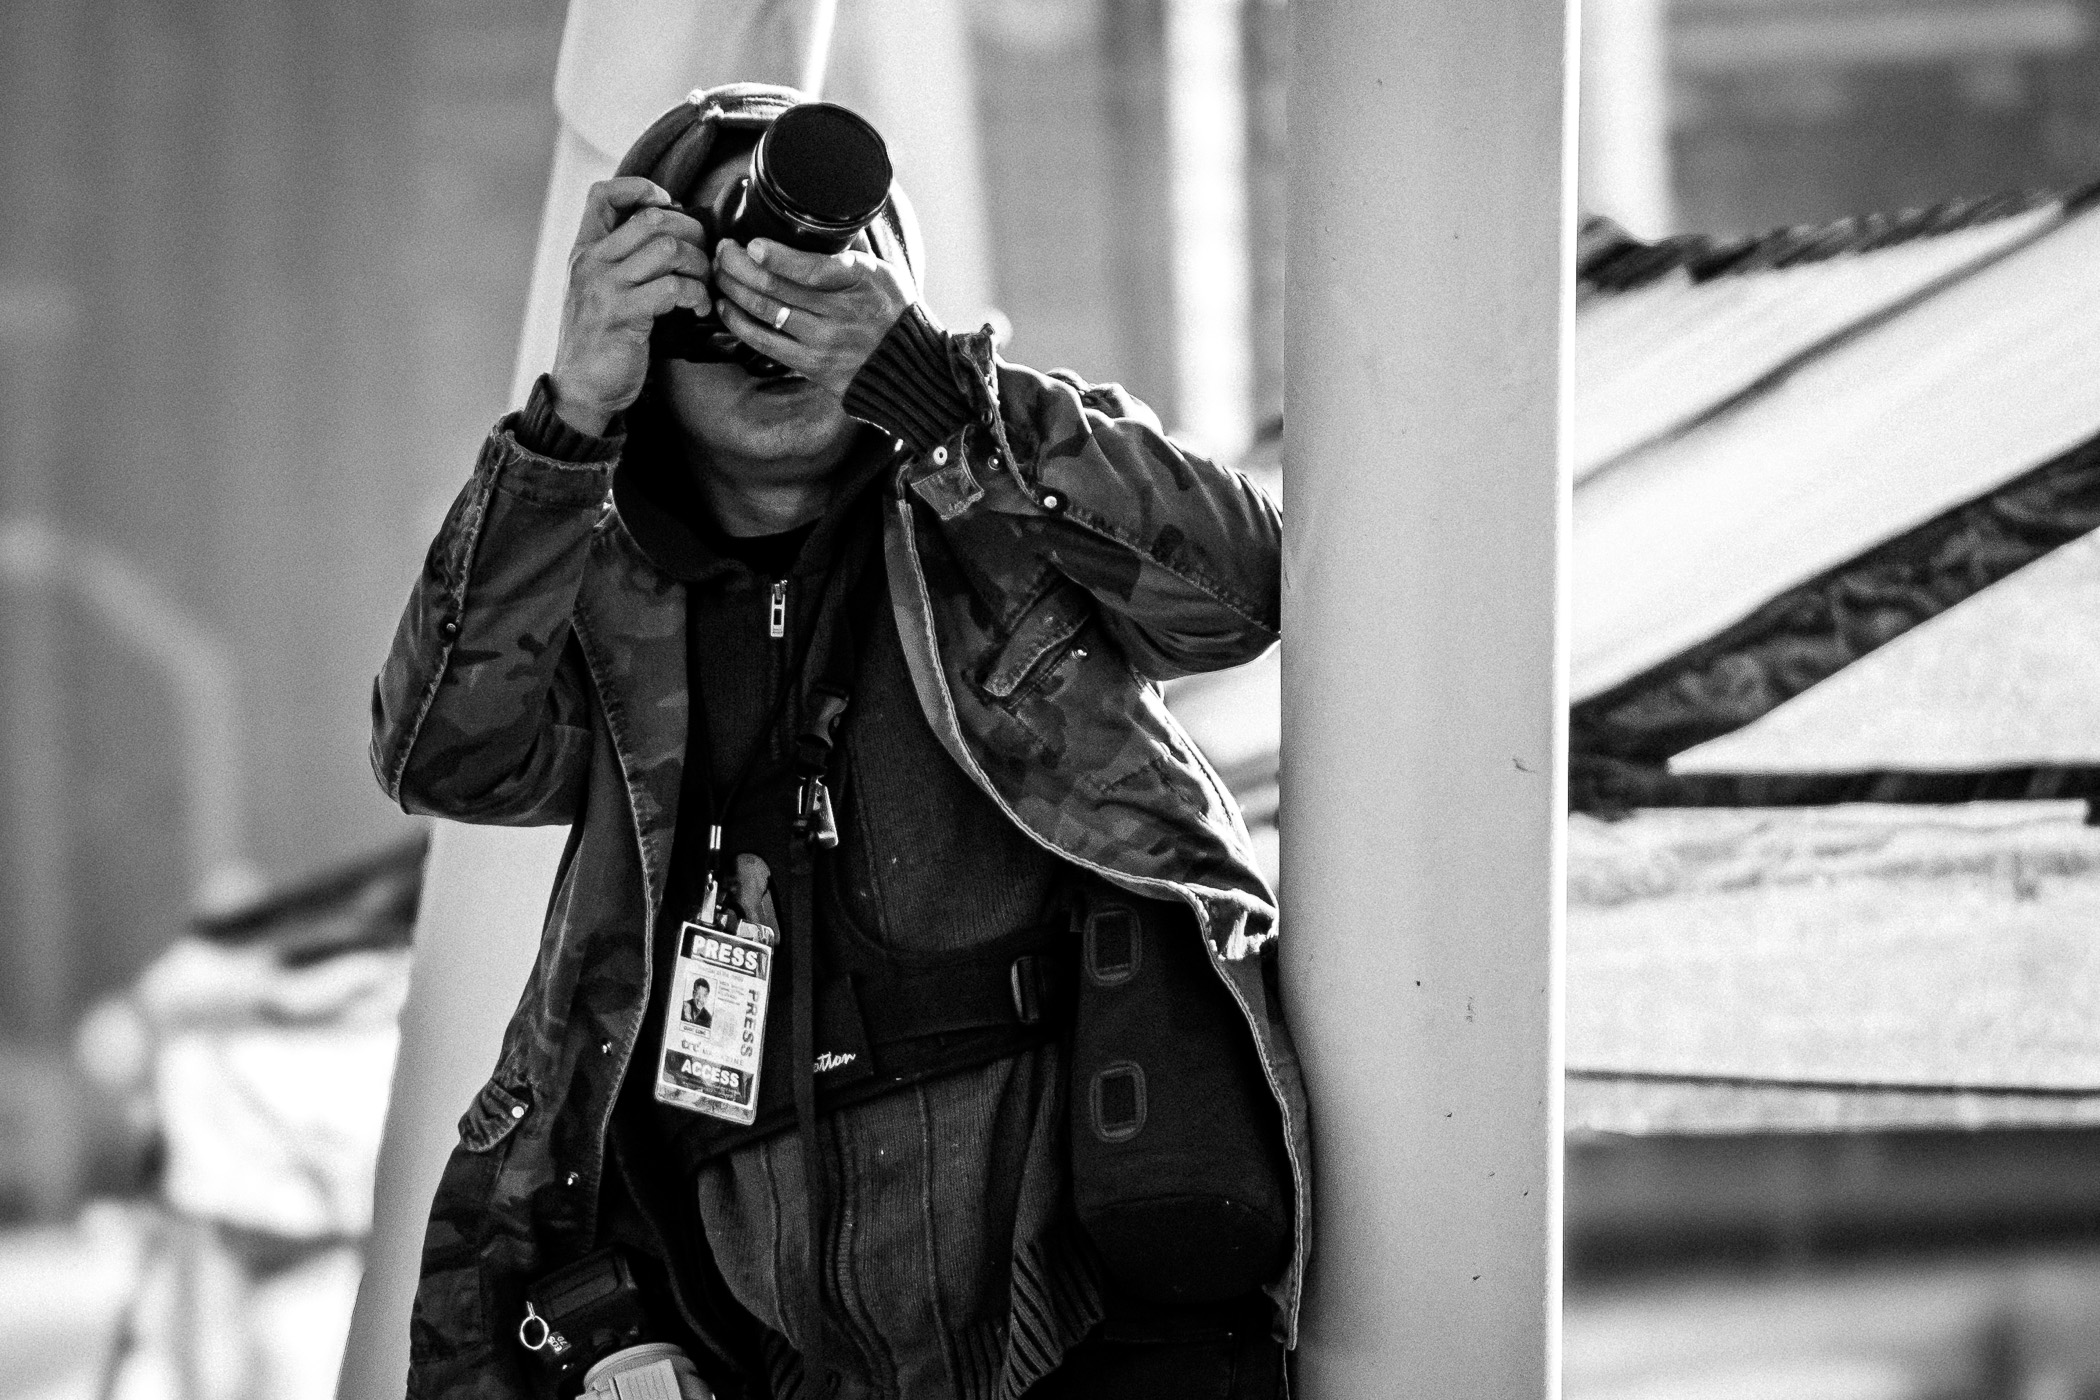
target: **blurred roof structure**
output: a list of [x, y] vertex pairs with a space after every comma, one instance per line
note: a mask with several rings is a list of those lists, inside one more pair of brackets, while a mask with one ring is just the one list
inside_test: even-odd
[[1986, 803], [1963, 806], [1654, 810], [1612, 823], [1577, 814], [1570, 818], [1567, 1052], [1570, 1126], [1595, 1131], [1656, 1133], [2100, 1124], [2100, 951], [2089, 934], [2100, 918], [2100, 836], [2077, 803]]
[[[2090, 630], [2064, 625], [2083, 595], [2063, 570], [2026, 572], [2031, 564], [2100, 527], [2100, 211], [2083, 195], [2007, 197], [1734, 240], [1684, 237], [1643, 245], [1598, 222], [1585, 229], [1576, 331], [1575, 527], [1571, 800], [1579, 810], [1620, 811], [1650, 806], [2100, 795], [2100, 738], [2087, 697], [2100, 654]], [[1811, 701], [1812, 690], [1936, 619], [1917, 639]]]
[[262, 893], [238, 907], [193, 919], [193, 933], [210, 943], [231, 946], [265, 945], [283, 965], [298, 967], [357, 951], [406, 947], [410, 941], [421, 894], [430, 833], [420, 828], [407, 837], [372, 852]]
[[1726, 241], [1692, 236], [1643, 245], [1600, 223], [1583, 230], [1577, 322], [1567, 1113], [1575, 1131], [1664, 1135], [2096, 1125], [2100, 1115], [2100, 1022], [2084, 991], [2100, 983], [2100, 952], [2088, 935], [2100, 906], [2100, 837], [2083, 802], [1997, 804], [1977, 799], [2100, 798], [2100, 355], [2100, 213], [2084, 195], [2009, 197]]
[[[2100, 829], [2087, 823], [2100, 780], [2100, 424], [2100, 210], [2084, 196], [2018, 196], [1727, 241], [1693, 236], [1643, 245], [1600, 220], [1583, 228], [1576, 324], [1574, 654], [1568, 867], [1567, 1123], [1574, 1134], [1666, 1135], [2100, 1127]], [[1278, 660], [1175, 684], [1176, 711], [1264, 825], [1275, 814]]]
[[2100, 746], [2100, 650], [2090, 635], [2100, 617], [2100, 533], [2074, 541], [1914, 628], [1742, 729], [1694, 747], [1671, 761], [1678, 773], [1795, 773], [1915, 770], [1980, 771], [2089, 765]]

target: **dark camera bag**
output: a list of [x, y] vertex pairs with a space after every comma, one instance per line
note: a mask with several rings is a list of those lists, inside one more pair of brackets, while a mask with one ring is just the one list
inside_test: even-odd
[[1071, 1171], [1075, 1213], [1120, 1289], [1149, 1303], [1217, 1302], [1253, 1291], [1281, 1271], [1291, 1244], [1291, 1180], [1280, 1120], [1247, 1026], [1227, 987], [1208, 961], [1207, 949], [1188, 908], [1109, 891], [1089, 900], [1084, 920], [1070, 1082]]

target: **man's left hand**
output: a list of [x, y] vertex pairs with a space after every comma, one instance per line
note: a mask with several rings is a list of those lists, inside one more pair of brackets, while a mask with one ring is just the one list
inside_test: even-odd
[[714, 258], [717, 309], [726, 327], [745, 344], [805, 376], [842, 401], [855, 376], [918, 294], [907, 272], [867, 252], [851, 251], [830, 255], [806, 252], [766, 239], [755, 239], [747, 247], [725, 240], [717, 246]]

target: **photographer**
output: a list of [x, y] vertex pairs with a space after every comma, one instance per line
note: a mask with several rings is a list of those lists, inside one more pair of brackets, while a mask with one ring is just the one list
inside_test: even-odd
[[[1156, 681], [1251, 660], [1278, 638], [1280, 518], [1245, 478], [1181, 451], [1124, 392], [998, 361], [985, 334], [946, 333], [917, 301], [912, 220], [871, 131], [781, 88], [734, 84], [667, 112], [590, 197], [574, 252], [556, 360], [523, 410], [499, 422], [430, 552], [374, 691], [374, 772], [403, 808], [472, 822], [571, 824], [535, 971], [437, 1192], [412, 1327], [411, 1396], [575, 1393], [585, 1363], [635, 1341], [675, 1344], [717, 1396], [1281, 1396], [1305, 1255], [1305, 1106], [1274, 986], [1274, 907], [1229, 794], [1162, 706]], [[763, 215], [814, 231], [806, 246], [750, 233]], [[679, 1015], [704, 974], [710, 1024]], [[870, 209], [842, 252], [820, 238], [848, 227]]]

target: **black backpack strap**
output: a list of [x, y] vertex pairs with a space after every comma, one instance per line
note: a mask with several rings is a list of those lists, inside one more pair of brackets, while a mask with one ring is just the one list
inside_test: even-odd
[[825, 1388], [828, 1356], [840, 1349], [842, 1339], [833, 1336], [822, 1304], [823, 1234], [830, 1215], [831, 1182], [819, 1145], [816, 1084], [815, 851], [837, 846], [838, 832], [826, 780], [837, 738], [837, 727], [850, 703], [866, 628], [873, 620], [872, 605], [887, 589], [868, 583], [880, 525], [853, 531], [843, 543], [843, 554], [828, 581], [811, 645], [813, 668], [806, 663], [800, 725], [795, 742], [796, 811], [788, 844], [787, 888], [782, 913], [790, 955], [792, 1086], [802, 1167], [804, 1230], [812, 1332], [802, 1347], [805, 1364], [820, 1392]]
[[879, 1057], [885, 1049], [905, 1042], [972, 1031], [1054, 1031], [1070, 1018], [1078, 972], [1071, 935], [1062, 924], [1027, 930], [949, 959], [917, 966], [881, 961], [850, 972], [866, 1032]]
[[[972, 950], [896, 966], [872, 950], [858, 963], [825, 969], [813, 985], [816, 1106], [820, 1117], [926, 1080], [970, 1070], [1062, 1038], [1071, 1027], [1080, 977], [1077, 934], [1067, 923], [1024, 929]], [[788, 1103], [764, 1105], [750, 1125], [737, 1126], [696, 1118], [688, 1123], [680, 1151], [702, 1161], [797, 1126], [792, 1095]]]

